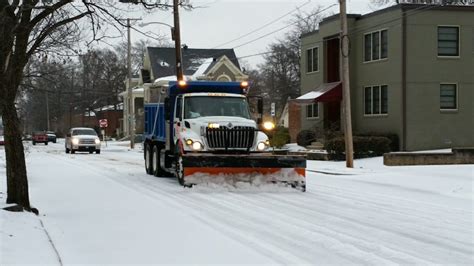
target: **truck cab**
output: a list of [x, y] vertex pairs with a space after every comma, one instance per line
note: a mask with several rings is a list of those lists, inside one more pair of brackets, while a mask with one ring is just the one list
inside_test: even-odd
[[252, 119], [248, 103], [245, 95], [229, 93], [199, 92], [197, 93], [186, 93], [176, 97], [174, 122], [174, 143], [183, 143], [182, 147], [184, 151], [195, 152], [220, 152], [247, 153], [253, 151], [263, 151], [268, 148], [269, 143], [268, 138], [263, 132], [259, 131], [257, 123]]

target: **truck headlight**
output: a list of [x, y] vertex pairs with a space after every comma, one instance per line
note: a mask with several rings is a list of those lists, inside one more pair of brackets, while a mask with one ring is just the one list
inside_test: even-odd
[[95, 144], [100, 144], [101, 143], [100, 139], [96, 138], [98, 139], [95, 139]]
[[79, 143], [79, 139], [77, 138], [72, 138], [71, 141], [73, 145], [78, 145]]
[[275, 124], [273, 122], [269, 121], [263, 123], [263, 128], [268, 131], [273, 130], [275, 128]]
[[203, 147], [201, 143], [196, 141], [197, 142], [193, 142], [192, 147], [193, 150], [198, 151], [202, 149]]
[[203, 147], [202, 143], [198, 141], [193, 141], [192, 139], [188, 139], [184, 142], [189, 146], [190, 146], [193, 151], [199, 151], [203, 149]]
[[221, 126], [217, 123], [209, 123], [208, 126], [208, 128], [215, 129], [221, 128], [219, 127]]
[[267, 148], [267, 144], [266, 146], [265, 142], [260, 142], [259, 144], [258, 142], [257, 149], [258, 151], [262, 151], [266, 149]]

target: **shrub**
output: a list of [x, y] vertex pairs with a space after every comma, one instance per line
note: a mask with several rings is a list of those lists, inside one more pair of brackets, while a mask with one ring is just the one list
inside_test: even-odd
[[316, 134], [314, 131], [310, 130], [303, 130], [299, 132], [297, 136], [297, 144], [301, 146], [307, 146], [311, 144], [312, 142], [316, 140]]
[[[354, 158], [362, 158], [369, 157], [380, 156], [390, 151], [390, 139], [385, 137], [371, 136], [355, 136], [353, 138]], [[341, 160], [345, 158], [345, 141], [344, 137], [337, 137], [330, 140], [326, 141], [325, 148], [329, 154], [332, 159], [337, 160]]]
[[394, 133], [377, 133], [371, 132], [373, 133], [359, 133], [355, 135], [359, 136], [378, 137], [384, 137], [388, 138], [391, 141], [390, 146], [390, 151], [399, 151], [400, 149], [400, 143], [398, 135]]
[[275, 147], [279, 148], [286, 144], [290, 142], [290, 138], [289, 131], [287, 128], [283, 127], [280, 127], [276, 128], [271, 139], [271, 145]]

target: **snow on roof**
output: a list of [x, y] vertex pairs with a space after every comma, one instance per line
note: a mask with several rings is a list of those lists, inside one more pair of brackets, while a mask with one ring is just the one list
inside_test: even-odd
[[204, 75], [206, 71], [209, 67], [214, 61], [214, 58], [207, 58], [203, 59], [201, 64], [194, 74], [191, 76], [194, 78], [201, 77], [199, 76], [204, 76]]
[[94, 109], [94, 111], [98, 112], [102, 111], [115, 110], [123, 110], [123, 103], [118, 103], [117, 105], [113, 105], [103, 106], [99, 108]]
[[[176, 75], [172, 75], [174, 76], [169, 76], [161, 77], [155, 80], [153, 84], [153, 85], [158, 86], [160, 86], [167, 85], [169, 81], [177, 81], [177, 79]], [[184, 78], [186, 81], [190, 81], [195, 80], [193, 76], [184, 76]]]

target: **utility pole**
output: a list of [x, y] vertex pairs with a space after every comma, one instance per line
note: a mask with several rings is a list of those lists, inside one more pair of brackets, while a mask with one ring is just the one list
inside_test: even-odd
[[173, 39], [175, 42], [176, 64], [176, 71], [177, 81], [184, 80], [183, 75], [182, 57], [181, 48], [180, 28], [179, 15], [179, 0], [173, 0], [174, 25], [173, 32]]
[[127, 87], [128, 93], [128, 128], [130, 139], [130, 148], [134, 150], [135, 142], [134, 121], [135, 119], [133, 99], [133, 93], [132, 80], [131, 57], [131, 21], [137, 21], [142, 19], [134, 19], [126, 18], [126, 22], [128, 41], [127, 53], [128, 75], [128, 89]]
[[346, 165], [349, 168], [353, 168], [353, 143], [352, 132], [351, 115], [350, 92], [350, 86], [349, 63], [349, 42], [347, 21], [346, 6], [346, 0], [339, 0], [340, 6], [341, 34], [340, 38], [341, 44], [342, 66], [342, 77], [343, 99], [343, 110], [345, 137]]

